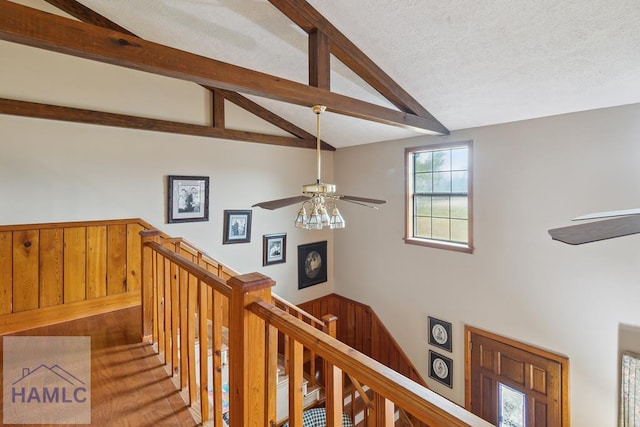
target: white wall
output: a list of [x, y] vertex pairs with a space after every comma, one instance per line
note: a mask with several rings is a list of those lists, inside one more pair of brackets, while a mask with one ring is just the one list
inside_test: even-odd
[[[224, 209], [248, 209], [257, 202], [301, 194], [301, 184], [315, 182], [315, 151], [311, 150], [106, 127], [0, 115], [0, 225], [127, 218], [141, 218], [171, 235], [183, 237], [198, 245], [217, 259], [242, 273], [260, 271], [276, 280], [276, 293], [294, 302], [305, 301], [333, 292], [333, 235], [327, 231], [300, 231], [292, 225], [299, 206], [291, 206], [278, 211], [253, 210], [251, 243], [222, 245], [223, 213]], [[0, 42], [0, 97], [207, 125], [211, 114], [209, 93], [195, 84], [103, 64], [6, 42]], [[166, 224], [167, 175], [201, 175], [210, 177], [210, 218], [208, 222]], [[328, 282], [297, 291], [297, 245], [328, 239]], [[287, 263], [262, 267], [262, 236], [266, 234], [287, 232]], [[227, 127], [232, 128], [283, 135], [280, 130], [227, 103]], [[333, 152], [323, 152], [323, 175], [330, 179], [333, 174]], [[50, 9], [36, 1], [22, 1], [28, 5]]]
[[[571, 424], [580, 427], [615, 425], [617, 419], [619, 327], [640, 326], [640, 236], [632, 236], [573, 247], [551, 240], [546, 230], [569, 224], [569, 219], [583, 213], [639, 207], [640, 105], [633, 105], [460, 131], [446, 137], [421, 137], [339, 150], [336, 156], [336, 180], [346, 192], [386, 198], [390, 201], [377, 212], [365, 212], [364, 222], [351, 221], [345, 233], [336, 235], [336, 292], [372, 305], [427, 380], [427, 316], [434, 316], [453, 323], [454, 386], [452, 390], [431, 380], [429, 384], [436, 391], [464, 405], [464, 324], [471, 325], [569, 356], [570, 362]], [[473, 255], [403, 244], [404, 204], [404, 147], [470, 139], [474, 141], [474, 207], [475, 251]], [[346, 219], [356, 213], [356, 207], [344, 211]]]

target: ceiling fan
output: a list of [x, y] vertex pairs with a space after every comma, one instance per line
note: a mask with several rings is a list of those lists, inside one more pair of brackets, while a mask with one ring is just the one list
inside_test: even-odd
[[594, 213], [574, 218], [573, 221], [578, 221], [598, 219], [600, 221], [595, 221], [576, 225], [552, 229], [548, 231], [552, 239], [560, 241], [568, 244], [575, 245], [640, 233], [640, 209], [628, 209], [624, 210]]
[[[320, 114], [326, 110], [326, 106], [316, 105], [311, 108], [317, 117], [317, 132], [316, 136], [317, 142], [316, 150], [317, 178], [316, 183], [302, 185], [302, 195], [257, 203], [251, 207], [259, 207], [270, 210], [274, 210], [297, 203], [303, 202], [295, 221], [296, 227], [304, 229], [321, 229], [327, 226], [332, 229], [345, 228], [345, 221], [338, 209], [335, 202], [340, 200], [376, 209], [376, 205], [384, 204], [387, 200], [382, 200], [362, 197], [336, 194], [336, 184], [322, 183], [321, 176], [321, 157]], [[331, 208], [331, 215], [327, 214]]]

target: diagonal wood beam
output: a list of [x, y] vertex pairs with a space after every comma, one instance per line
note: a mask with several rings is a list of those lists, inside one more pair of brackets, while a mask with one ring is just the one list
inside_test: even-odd
[[[267, 121], [285, 131], [299, 138], [306, 139], [316, 139], [316, 137], [310, 133], [298, 127], [242, 95], [235, 92], [219, 89], [211, 88], [214, 94], [218, 94], [231, 102], [248, 111], [260, 118]], [[334, 150], [336, 148], [323, 141], [321, 141], [321, 149]]]
[[305, 0], [269, 0], [273, 5], [307, 33], [311, 34], [316, 31], [326, 34], [330, 40], [331, 53], [402, 111], [424, 117], [435, 119], [427, 110], [368, 57], [351, 41]]
[[0, 0], [0, 39], [107, 63], [193, 82], [203, 85], [251, 94], [308, 107], [319, 104], [327, 106], [329, 111], [336, 113], [401, 127], [425, 133], [448, 134], [448, 130], [435, 119], [397, 111], [328, 91], [204, 57], [113, 31], [39, 11], [4, 0]]
[[[212, 88], [205, 88], [211, 91], [212, 95], [212, 123], [214, 127], [221, 128], [225, 128], [224, 99], [227, 98], [251, 113], [256, 115], [276, 126], [302, 139], [314, 139], [313, 135], [309, 134], [282, 118], [270, 113], [266, 109], [234, 92], [226, 91], [223, 93]], [[102, 15], [83, 5], [75, 0], [44, 0], [52, 5], [84, 22], [137, 37], [137, 35], [125, 29]], [[232, 100], [241, 98], [249, 102], [242, 105]], [[323, 148], [325, 149], [334, 150], [335, 148], [327, 144]], [[266, 139], [269, 140], [269, 134]]]
[[75, 0], [44, 0], [48, 3], [76, 18], [87, 23], [116, 31], [133, 36], [135, 36], [135, 34], [120, 26], [116, 23], [99, 14]]
[[316, 148], [316, 138], [304, 139], [234, 130], [217, 128], [209, 126], [191, 124], [111, 113], [53, 105], [29, 102], [0, 98], [0, 114], [47, 119], [97, 125], [179, 134], [267, 144], [312, 149]]

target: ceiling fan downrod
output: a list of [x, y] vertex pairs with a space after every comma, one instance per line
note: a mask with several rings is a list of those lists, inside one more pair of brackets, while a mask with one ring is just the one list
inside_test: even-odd
[[321, 136], [320, 129], [321, 131], [320, 120], [320, 115], [326, 110], [326, 106], [322, 105], [316, 105], [312, 107], [312, 111], [316, 114], [316, 146], [317, 168], [317, 184], [321, 184]]

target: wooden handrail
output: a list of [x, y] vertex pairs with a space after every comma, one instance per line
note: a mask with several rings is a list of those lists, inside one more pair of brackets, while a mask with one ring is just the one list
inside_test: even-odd
[[[268, 277], [258, 273], [230, 276], [215, 276], [222, 272], [221, 265], [182, 240], [165, 238], [157, 231], [142, 232], [144, 277], [143, 298], [143, 335], [151, 336], [166, 364], [172, 367], [171, 372], [180, 373], [180, 386], [189, 405], [199, 405], [202, 423], [212, 420], [216, 426], [221, 423], [221, 355], [223, 327], [222, 313], [223, 299], [228, 306], [224, 315], [228, 319], [229, 383], [229, 420], [233, 425], [260, 426], [276, 423], [276, 395], [277, 335], [284, 337], [287, 370], [289, 374], [289, 422], [292, 427], [302, 425], [303, 399], [299, 394], [303, 382], [302, 365], [308, 361], [313, 370], [316, 357], [323, 358], [327, 422], [329, 426], [340, 425], [344, 408], [342, 381], [343, 374], [348, 375], [365, 401], [365, 419], [374, 420], [377, 427], [392, 427], [396, 405], [414, 419], [430, 426], [490, 426], [486, 422], [455, 404], [327, 334], [335, 331], [335, 316], [323, 316], [322, 321], [280, 298], [275, 301], [271, 289], [275, 283]], [[373, 395], [370, 400], [361, 384], [365, 384]], [[210, 407], [208, 394], [213, 389], [213, 400]], [[212, 372], [206, 360], [212, 357]], [[196, 369], [200, 372], [198, 383]]]
[[291, 336], [297, 341], [313, 349], [328, 362], [363, 382], [380, 395], [387, 397], [416, 417], [421, 421], [429, 425], [442, 426], [490, 426], [490, 424], [441, 396], [410, 380], [402, 375], [357, 351], [343, 343], [321, 332], [291, 315], [263, 301], [256, 301], [247, 308], [264, 319], [271, 325]]
[[307, 322], [314, 326], [321, 328], [325, 327], [325, 322], [315, 317], [309, 313], [301, 309], [295, 305], [284, 299], [274, 294], [272, 294], [273, 299], [275, 304], [279, 304], [287, 308], [289, 313], [292, 311], [299, 314], [307, 320]]
[[223, 280], [208, 271], [197, 264], [190, 261], [170, 250], [158, 243], [154, 242], [148, 242], [147, 245], [155, 251], [180, 267], [188, 270], [190, 274], [194, 275], [197, 279], [202, 281], [217, 291], [228, 297], [231, 295], [231, 287]]

